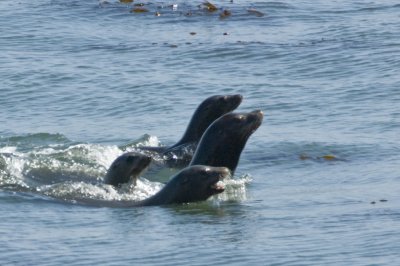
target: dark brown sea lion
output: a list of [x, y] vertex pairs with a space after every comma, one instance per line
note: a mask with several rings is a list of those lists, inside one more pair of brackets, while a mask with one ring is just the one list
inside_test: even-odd
[[139, 206], [161, 205], [170, 204], [176, 204], [194, 202], [206, 200], [213, 195], [223, 192], [225, 188], [223, 184], [218, 182], [230, 175], [229, 169], [222, 167], [214, 167], [197, 165], [185, 168], [177, 174], [157, 193], [153, 196], [136, 204]]
[[106, 207], [133, 207], [188, 203], [206, 200], [213, 195], [223, 192], [225, 188], [223, 182], [218, 182], [230, 175], [230, 170], [224, 167], [214, 167], [198, 165], [185, 168], [178, 173], [158, 192], [154, 195], [144, 200], [138, 202], [126, 201], [109, 201], [90, 199], [79, 200], [78, 202], [87, 205]]
[[218, 167], [227, 167], [233, 174], [238, 164], [241, 153], [248, 139], [256, 130], [261, 124], [263, 119], [263, 111], [258, 110], [248, 113], [228, 113], [221, 117], [211, 124], [202, 137], [198, 145], [194, 155], [189, 165], [206, 165]]
[[126, 183], [131, 182], [136, 185], [136, 181], [139, 176], [149, 165], [151, 161], [151, 157], [146, 155], [134, 152], [129, 152], [123, 154], [116, 159], [114, 161], [109, 168], [105, 177], [105, 183], [117, 187], [122, 184]]

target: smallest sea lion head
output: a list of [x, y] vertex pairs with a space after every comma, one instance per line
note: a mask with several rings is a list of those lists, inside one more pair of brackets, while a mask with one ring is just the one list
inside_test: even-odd
[[122, 184], [127, 183], [131, 181], [135, 184], [137, 179], [142, 172], [148, 167], [151, 162], [151, 157], [146, 155], [134, 152], [129, 152], [123, 154], [116, 159], [114, 161], [109, 168], [105, 178], [105, 183], [112, 185], [117, 187]]

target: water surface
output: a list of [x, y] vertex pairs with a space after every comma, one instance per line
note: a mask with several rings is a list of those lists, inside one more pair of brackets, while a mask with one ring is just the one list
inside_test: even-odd
[[[398, 265], [400, 226], [399, 192], [400, 75], [400, 5], [394, 1], [367, 2], [363, 1], [215, 1], [218, 11], [211, 13], [197, 7], [203, 2], [175, 1], [142, 2], [150, 12], [130, 13], [134, 5], [111, 2], [59, 0], [17, 1], [2, 0], [0, 4], [0, 177], [0, 259], [4, 264], [137, 265], [203, 265], [218, 264], [241, 265], [251, 263], [258, 265]], [[168, 145], [180, 139], [193, 112], [200, 102], [212, 94], [238, 94], [245, 96], [239, 111], [264, 110], [264, 123], [250, 138], [243, 152], [234, 180], [230, 181], [227, 193], [203, 203], [176, 206], [123, 209], [86, 207], [73, 203], [74, 198], [95, 197], [111, 200], [144, 198], [156, 192], [162, 185], [142, 177], [139, 189], [114, 190], [101, 183], [107, 168], [127, 145], [132, 148], [135, 144]], [[219, 17], [222, 9], [229, 9], [232, 15], [223, 19]]]

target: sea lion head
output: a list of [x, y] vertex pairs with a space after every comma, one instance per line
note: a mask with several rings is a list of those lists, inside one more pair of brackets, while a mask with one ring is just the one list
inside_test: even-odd
[[190, 165], [206, 165], [220, 167], [226, 167], [233, 173], [236, 168], [242, 151], [248, 139], [257, 129], [261, 125], [263, 118], [263, 112], [259, 110], [247, 113], [229, 113], [224, 115], [212, 123], [201, 138], [191, 162]]
[[185, 133], [180, 141], [173, 146], [174, 147], [187, 143], [198, 142], [210, 124], [223, 115], [232, 111], [236, 109], [241, 103], [243, 98], [239, 93], [235, 95], [215, 95], [208, 98], [203, 101], [198, 107], [193, 115], [191, 120], [187, 128]]
[[105, 183], [112, 185], [116, 187], [124, 183], [127, 183], [132, 180], [135, 185], [136, 183], [137, 177], [148, 167], [151, 161], [151, 157], [146, 155], [135, 152], [128, 152], [123, 154], [116, 159], [114, 161], [109, 168], [106, 175], [105, 179]]
[[221, 193], [225, 190], [224, 184], [220, 181], [229, 176], [230, 176], [230, 171], [225, 167], [214, 167], [199, 165], [195, 165], [186, 168], [182, 170], [167, 184], [173, 191], [167, 193], [174, 197], [170, 202], [179, 203], [186, 203], [190, 202], [203, 201], [216, 194]]

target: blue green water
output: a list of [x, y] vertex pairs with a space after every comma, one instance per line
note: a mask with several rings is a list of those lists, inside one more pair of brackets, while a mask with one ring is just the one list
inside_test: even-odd
[[[149, 12], [131, 14], [134, 5], [111, 2], [58, 0], [17, 1], [1, 0], [0, 6], [0, 262], [5, 265], [217, 265], [328, 265], [395, 265], [399, 264], [400, 212], [400, 5], [395, 1], [223, 1], [212, 2], [219, 8], [229, 9], [232, 15], [220, 20], [221, 9], [213, 13], [198, 8], [202, 1], [144, 1]], [[227, 184], [227, 192], [206, 202], [177, 206], [115, 209], [86, 207], [73, 203], [74, 198], [96, 197], [111, 200], [144, 198], [156, 192], [162, 185], [142, 177], [138, 189], [114, 190], [101, 183], [108, 166], [122, 151], [121, 147], [131, 147], [135, 144], [166, 145], [175, 143], [182, 135], [197, 104], [212, 94], [243, 94], [244, 100], [238, 110], [246, 112], [261, 108], [265, 115], [262, 126], [251, 136], [243, 152], [234, 179]], [[173, 174], [166, 170], [163, 175]]]

